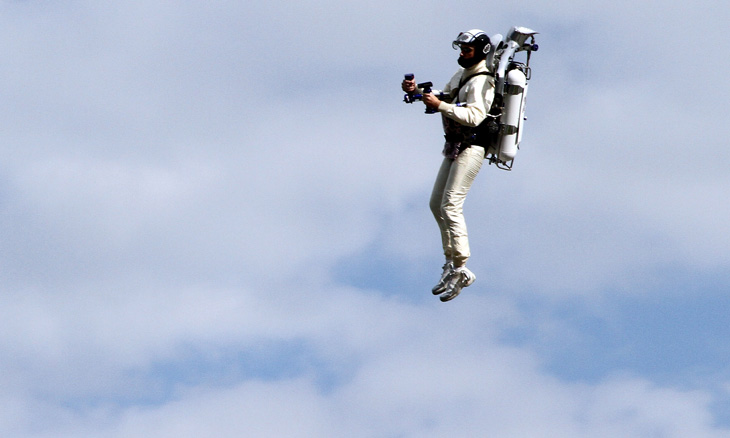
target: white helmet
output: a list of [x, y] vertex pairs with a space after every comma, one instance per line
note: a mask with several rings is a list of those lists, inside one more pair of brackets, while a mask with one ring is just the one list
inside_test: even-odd
[[466, 44], [475, 46], [475, 50], [478, 54], [480, 52], [486, 55], [489, 51], [491, 47], [490, 40], [486, 33], [479, 29], [472, 29], [465, 32], [461, 32], [458, 36], [457, 39], [452, 42], [452, 47], [455, 49], [460, 49], [461, 44]]

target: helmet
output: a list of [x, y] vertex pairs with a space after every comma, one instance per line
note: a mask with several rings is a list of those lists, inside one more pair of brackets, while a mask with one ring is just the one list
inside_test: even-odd
[[489, 51], [491, 47], [489, 38], [485, 32], [479, 29], [473, 29], [465, 32], [461, 32], [458, 36], [457, 39], [452, 42], [452, 47], [455, 49], [460, 49], [461, 44], [467, 44], [475, 47], [475, 52], [486, 55]]

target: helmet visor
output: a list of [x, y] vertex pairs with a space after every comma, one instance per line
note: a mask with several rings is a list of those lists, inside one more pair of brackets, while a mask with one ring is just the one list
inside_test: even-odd
[[462, 44], [474, 44], [475, 40], [475, 36], [469, 32], [462, 32], [458, 35], [457, 39], [452, 42], [452, 47], [457, 50], [460, 50]]

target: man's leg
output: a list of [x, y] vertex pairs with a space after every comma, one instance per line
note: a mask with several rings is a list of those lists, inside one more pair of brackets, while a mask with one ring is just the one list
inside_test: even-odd
[[463, 206], [468, 192], [482, 165], [484, 157], [484, 148], [477, 146], [473, 146], [463, 151], [453, 162], [443, 190], [444, 193], [440, 210], [447, 229], [446, 235], [455, 267], [464, 266], [470, 255], [470, 251], [466, 224], [463, 214]]

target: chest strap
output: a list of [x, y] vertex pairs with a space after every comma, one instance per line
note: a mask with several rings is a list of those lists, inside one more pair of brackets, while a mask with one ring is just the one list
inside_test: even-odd
[[468, 76], [466, 78], [462, 77], [461, 79], [458, 87], [452, 91], [454, 98], [458, 101], [459, 92], [461, 88], [465, 85], [472, 79], [475, 77], [483, 75], [488, 76], [494, 76], [493, 74], [488, 72], [489, 71], [481, 71]]

